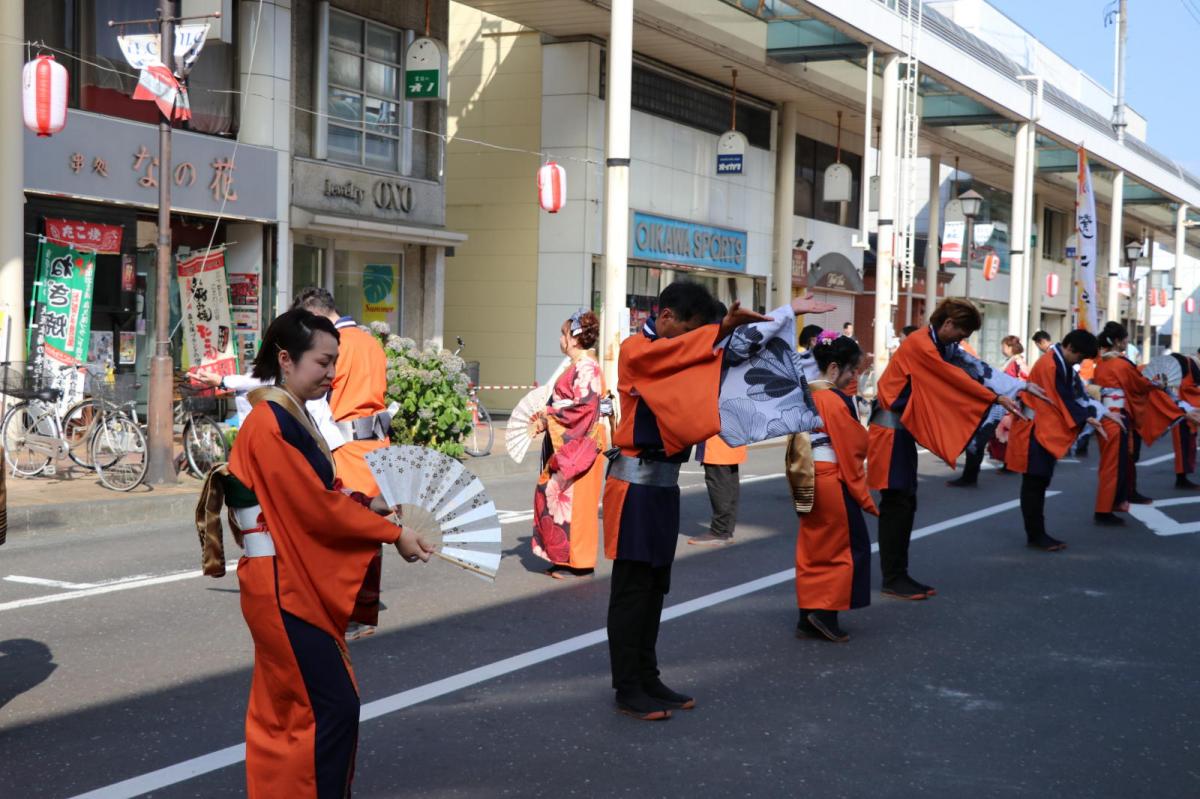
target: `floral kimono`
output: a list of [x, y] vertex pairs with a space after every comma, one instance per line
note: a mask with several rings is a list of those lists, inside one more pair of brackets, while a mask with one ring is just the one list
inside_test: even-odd
[[554, 384], [546, 412], [548, 426], [543, 446], [542, 469], [534, 494], [533, 553], [556, 565], [583, 570], [595, 568], [598, 543], [598, 510], [604, 478], [605, 459], [599, 456], [609, 443], [600, 412], [600, 402], [603, 391], [600, 365], [589, 355], [584, 355], [562, 374]]

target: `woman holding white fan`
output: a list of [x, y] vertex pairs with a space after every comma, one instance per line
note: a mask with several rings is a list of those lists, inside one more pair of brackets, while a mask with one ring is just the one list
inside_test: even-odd
[[546, 574], [557, 579], [590, 576], [594, 571], [598, 548], [598, 511], [604, 477], [605, 458], [599, 455], [608, 447], [608, 439], [601, 412], [601, 399], [604, 393], [601, 368], [593, 351], [599, 335], [599, 322], [594, 312], [580, 309], [564, 322], [560, 331], [560, 349], [572, 363], [554, 382], [546, 409], [534, 416], [534, 432], [545, 432], [542, 454], [542, 469], [535, 492], [532, 548], [535, 554], [552, 563]]

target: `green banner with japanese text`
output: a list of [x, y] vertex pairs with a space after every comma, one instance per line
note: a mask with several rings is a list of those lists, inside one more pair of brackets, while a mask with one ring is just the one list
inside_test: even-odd
[[43, 241], [39, 248], [36, 293], [37, 344], [43, 356], [64, 365], [75, 366], [86, 361], [89, 346], [96, 261], [95, 253], [85, 253], [70, 247]]

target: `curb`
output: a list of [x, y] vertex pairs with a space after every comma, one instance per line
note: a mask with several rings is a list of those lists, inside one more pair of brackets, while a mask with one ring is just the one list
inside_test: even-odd
[[198, 493], [187, 492], [159, 496], [129, 497], [102, 501], [51, 503], [8, 506], [9, 537], [59, 533], [82, 528], [97, 529], [137, 525], [155, 521], [178, 520], [188, 524], [193, 518]]

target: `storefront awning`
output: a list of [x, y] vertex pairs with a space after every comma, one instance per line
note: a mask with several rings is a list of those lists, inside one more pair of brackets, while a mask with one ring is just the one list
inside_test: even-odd
[[467, 234], [443, 229], [371, 221], [324, 214], [316, 214], [292, 205], [290, 212], [292, 230], [338, 236], [350, 236], [446, 247], [457, 245], [467, 240]]

